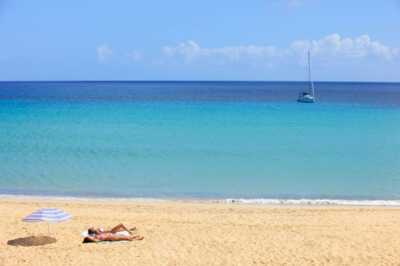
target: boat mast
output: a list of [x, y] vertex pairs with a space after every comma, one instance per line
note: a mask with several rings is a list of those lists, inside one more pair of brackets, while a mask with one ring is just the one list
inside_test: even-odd
[[311, 74], [311, 59], [310, 50], [308, 50], [308, 76], [311, 95], [314, 97], [314, 85], [312, 81]]

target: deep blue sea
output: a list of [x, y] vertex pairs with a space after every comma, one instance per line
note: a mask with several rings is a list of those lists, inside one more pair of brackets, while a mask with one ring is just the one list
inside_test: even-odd
[[314, 104], [301, 104], [296, 102], [297, 95], [308, 84], [299, 82], [0, 82], [0, 194], [73, 196], [84, 197], [126, 197], [226, 199], [304, 199], [357, 200], [400, 200], [400, 83], [315, 83], [318, 101]]

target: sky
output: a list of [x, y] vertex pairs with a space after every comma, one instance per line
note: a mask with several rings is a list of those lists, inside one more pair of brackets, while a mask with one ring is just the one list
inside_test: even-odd
[[224, 80], [306, 80], [306, 54], [309, 49], [312, 56], [313, 79], [328, 81], [400, 81], [400, 0], [251, 0], [247, 1], [229, 0], [213, 0], [191, 1], [177, 0], [161, 1], [149, 0], [143, 1], [121, 0], [108, 1], [98, 0], [0, 0], [0, 80]]

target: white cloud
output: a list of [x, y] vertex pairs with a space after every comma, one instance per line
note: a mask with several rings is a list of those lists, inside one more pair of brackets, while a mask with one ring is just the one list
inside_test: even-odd
[[178, 57], [182, 58], [187, 62], [191, 62], [200, 59], [204, 58], [213, 59], [213, 58], [231, 61], [240, 61], [244, 59], [260, 59], [273, 57], [282, 56], [279, 50], [273, 46], [258, 46], [254, 45], [240, 46], [230, 46], [218, 48], [204, 48], [200, 46], [200, 45], [193, 41], [189, 40], [181, 43], [176, 46], [166, 46], [162, 48], [163, 54], [170, 58], [174, 57]]
[[113, 54], [113, 50], [106, 44], [102, 44], [96, 48], [97, 58], [99, 62], [104, 62], [108, 60]]
[[298, 40], [294, 41], [287, 47], [280, 48], [272, 45], [256, 45], [230, 46], [214, 48], [206, 48], [191, 40], [180, 43], [175, 46], [166, 46], [162, 48], [162, 52], [167, 58], [174, 59], [182, 59], [187, 63], [203, 60], [207, 60], [250, 63], [259, 62], [270, 63], [277, 59], [281, 60], [284, 59], [303, 58], [307, 51], [310, 50], [316, 59], [328, 59], [332, 60], [341, 59], [357, 59], [373, 57], [385, 60], [392, 60], [397, 57], [400, 57], [400, 49], [390, 47], [378, 41], [372, 39], [367, 35], [362, 35], [354, 38], [342, 37], [339, 34], [335, 33], [326, 36], [318, 40]]
[[397, 48], [392, 48], [383, 44], [382, 42], [372, 40], [369, 35], [362, 35], [354, 38], [342, 37], [336, 33], [327, 36], [318, 40], [300, 40], [292, 42], [290, 49], [295, 53], [300, 54], [304, 54], [307, 50], [311, 50], [312, 54], [316, 57], [322, 57], [324, 58], [329, 57], [352, 58], [362, 58], [371, 56], [387, 60], [391, 60], [400, 55], [400, 50]]

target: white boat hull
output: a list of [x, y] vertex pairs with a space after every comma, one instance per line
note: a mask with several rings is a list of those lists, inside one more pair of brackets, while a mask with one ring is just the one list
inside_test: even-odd
[[297, 101], [301, 103], [315, 103], [315, 98], [311, 95], [303, 95], [299, 97]]

